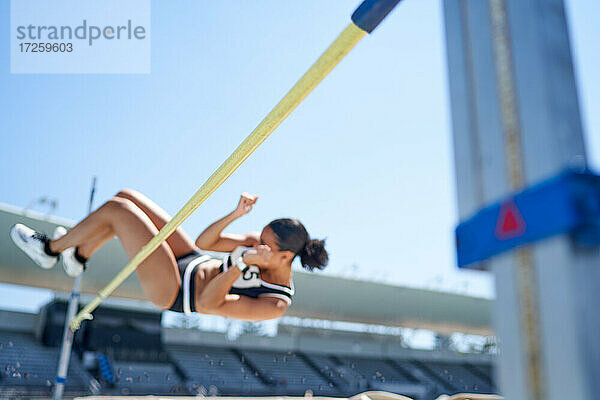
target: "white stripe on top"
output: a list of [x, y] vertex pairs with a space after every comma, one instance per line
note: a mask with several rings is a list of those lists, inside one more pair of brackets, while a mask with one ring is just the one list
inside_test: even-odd
[[183, 310], [186, 315], [192, 315], [192, 311], [190, 305], [190, 283], [191, 274], [195, 267], [199, 264], [203, 262], [208, 261], [211, 257], [208, 255], [203, 255], [191, 261], [186, 267], [184, 274], [184, 278], [182, 283], [183, 287]]
[[292, 296], [294, 295], [294, 286], [292, 281], [291, 283], [291, 288], [289, 288], [285, 286], [273, 284], [266, 282], [261, 279], [259, 279], [262, 285], [268, 288], [280, 290], [285, 292]]
[[289, 305], [291, 305], [292, 301], [291, 300], [288, 296], [280, 294], [274, 293], [263, 293], [265, 294], [260, 294], [259, 297], [272, 297], [281, 299], [285, 301]]

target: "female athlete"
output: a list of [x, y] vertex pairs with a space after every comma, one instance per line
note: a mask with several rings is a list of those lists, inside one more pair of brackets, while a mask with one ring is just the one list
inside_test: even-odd
[[[310, 238], [304, 226], [296, 219], [283, 218], [272, 221], [259, 233], [229, 234], [222, 232], [228, 225], [250, 211], [257, 200], [257, 195], [243, 193], [235, 210], [212, 224], [201, 233], [194, 243], [180, 227], [138, 266], [136, 271], [143, 290], [148, 299], [161, 309], [187, 313], [197, 312], [250, 321], [273, 319], [282, 316], [291, 303], [294, 292], [291, 267], [292, 261], [299, 255], [303, 267], [310, 270], [325, 268], [329, 259], [323, 241]], [[52, 239], [21, 224], [16, 224], [11, 231], [12, 240], [42, 268], [52, 268], [61, 256], [66, 273], [73, 277], [85, 270], [87, 259], [116, 234], [129, 258], [134, 257], [170, 219], [169, 215], [144, 195], [132, 190], [123, 190], [67, 232], [61, 227], [57, 228]], [[199, 249], [217, 252], [229, 253], [222, 259], [201, 253]]]

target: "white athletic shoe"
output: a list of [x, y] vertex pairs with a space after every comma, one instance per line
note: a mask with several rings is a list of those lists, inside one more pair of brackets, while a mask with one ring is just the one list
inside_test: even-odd
[[10, 235], [15, 244], [33, 260], [37, 264], [42, 268], [47, 269], [51, 269], [56, 263], [59, 257], [46, 254], [45, 249], [45, 243], [49, 240], [46, 235], [35, 231], [22, 224], [15, 224], [11, 230]]
[[86, 266], [78, 260], [75, 256], [75, 247], [71, 247], [64, 250], [61, 254], [62, 261], [63, 267], [65, 271], [69, 276], [74, 278], [81, 274], [84, 270]]
[[66, 234], [67, 232], [66, 228], [65, 228], [62, 226], [57, 226], [54, 231], [52, 239], [55, 240], [60, 238]]
[[[71, 247], [64, 250], [61, 254], [62, 261], [63, 267], [66, 273], [71, 277], [76, 277], [82, 273], [85, 268], [85, 265], [75, 258], [75, 248]], [[67, 231], [64, 227], [58, 226], [55, 230], [53, 235], [53, 239], [57, 239], [65, 235]]]

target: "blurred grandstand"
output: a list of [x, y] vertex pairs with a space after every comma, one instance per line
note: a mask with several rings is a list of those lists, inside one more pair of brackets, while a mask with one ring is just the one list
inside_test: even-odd
[[[180, 315], [165, 324], [160, 312], [144, 301], [135, 278], [130, 278], [116, 293], [119, 297], [108, 299], [96, 312], [93, 321], [86, 321], [76, 335], [65, 393], [67, 397], [94, 394], [133, 395], [305, 395], [346, 397], [368, 390], [381, 390], [406, 395], [416, 399], [431, 399], [443, 393], [496, 393], [493, 374], [495, 356], [486, 345], [474, 351], [456, 351], [450, 339], [453, 332], [490, 335], [489, 300], [453, 294], [406, 288], [305, 273], [294, 271], [297, 295], [287, 317], [279, 321], [275, 333], [266, 336], [249, 323], [233, 337], [225, 331], [198, 328]], [[58, 268], [47, 272], [37, 269], [11, 244], [7, 234], [0, 242], [0, 281], [49, 288], [57, 291], [55, 298], [34, 314], [0, 309], [0, 397], [48, 396], [52, 391], [64, 323], [69, 281]], [[100, 251], [93, 259], [84, 281], [83, 292], [94, 293], [125, 264], [125, 256], [116, 241]], [[23, 222], [50, 233], [58, 221], [24, 214], [14, 208], [2, 206], [0, 210], [0, 232], [8, 232], [13, 222]], [[432, 349], [414, 349], [398, 332], [398, 327], [429, 329], [436, 339]], [[334, 321], [354, 322], [354, 329], [341, 329]], [[316, 320], [322, 321], [311, 325], [297, 322]], [[391, 329], [367, 329], [375, 325]], [[84, 303], [92, 298], [88, 295], [81, 298]]]

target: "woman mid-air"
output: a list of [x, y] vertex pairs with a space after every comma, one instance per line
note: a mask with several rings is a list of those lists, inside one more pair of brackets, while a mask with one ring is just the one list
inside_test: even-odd
[[[299, 255], [303, 267], [310, 270], [324, 268], [329, 260], [323, 241], [311, 239], [303, 225], [298, 220], [285, 218], [272, 221], [259, 233], [227, 234], [222, 231], [233, 221], [249, 212], [258, 196], [244, 193], [234, 211], [212, 224], [201, 233], [195, 243], [179, 228], [147, 258], [140, 264], [136, 271], [145, 295], [159, 308], [188, 314], [195, 312], [251, 321], [256, 321], [277, 318], [284, 314], [294, 294], [291, 265], [295, 257]], [[11, 231], [12, 240], [41, 267], [47, 269], [53, 267], [61, 255], [65, 270], [69, 276], [78, 276], [85, 268], [87, 259], [116, 234], [130, 260], [147, 244], [170, 219], [168, 214], [145, 196], [132, 190], [123, 190], [67, 232], [62, 227], [58, 227], [52, 239], [21, 224], [15, 225]], [[223, 259], [201, 254], [200, 250], [230, 253]]]

